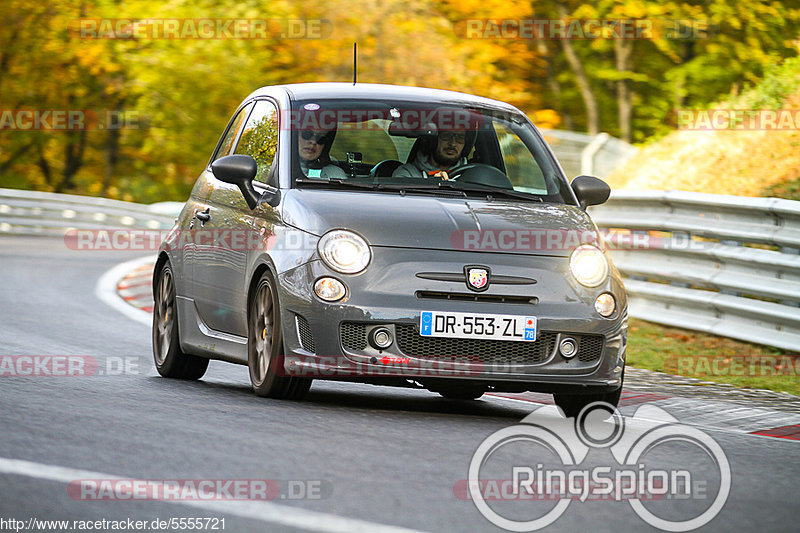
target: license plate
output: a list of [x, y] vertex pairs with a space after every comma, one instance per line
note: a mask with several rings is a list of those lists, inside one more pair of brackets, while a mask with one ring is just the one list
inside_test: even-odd
[[420, 332], [421, 336], [478, 339], [487, 339], [517, 341], [536, 341], [536, 317], [515, 315], [481, 314], [453, 312], [442, 312], [422, 311], [420, 321]]

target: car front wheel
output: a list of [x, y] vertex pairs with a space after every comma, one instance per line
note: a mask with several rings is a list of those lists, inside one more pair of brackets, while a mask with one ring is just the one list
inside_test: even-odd
[[312, 379], [282, 376], [284, 359], [278, 294], [272, 275], [267, 271], [261, 276], [251, 299], [248, 317], [248, 368], [253, 389], [257, 396], [300, 400], [308, 392]]
[[451, 387], [441, 388], [436, 391], [436, 392], [446, 399], [457, 400], [475, 400], [483, 396], [485, 389], [482, 387], [474, 387], [464, 386], [460, 387], [456, 386]]
[[[611, 412], [611, 408], [616, 409], [620, 400], [622, 389], [622, 383], [619, 388], [611, 392], [579, 395], [580, 394], [553, 394], [555, 404], [562, 410], [567, 418], [577, 417], [584, 408], [589, 405], [596, 402], [602, 402], [609, 405], [604, 410]], [[621, 381], [624, 381], [624, 369], [623, 374]]]
[[175, 301], [175, 288], [173, 274], [170, 265], [167, 261], [160, 269], [154, 294], [153, 323], [153, 349], [155, 365], [160, 376], [180, 379], [195, 380], [201, 378], [205, 373], [209, 363], [209, 359], [184, 353], [181, 349], [178, 333], [177, 311]]

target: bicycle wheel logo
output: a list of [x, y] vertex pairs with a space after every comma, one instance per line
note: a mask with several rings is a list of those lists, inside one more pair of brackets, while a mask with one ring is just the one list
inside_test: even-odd
[[[697, 428], [680, 424], [664, 410], [654, 406], [642, 406], [627, 421], [612, 405], [597, 403], [588, 406], [574, 419], [543, 415], [550, 407], [537, 409], [517, 425], [502, 429], [487, 437], [478, 447], [469, 465], [466, 493], [482, 515], [498, 527], [515, 532], [535, 531], [552, 524], [565, 513], [573, 501], [598, 500], [627, 501], [634, 512], [649, 525], [666, 531], [677, 532], [691, 531], [708, 523], [719, 513], [727, 500], [731, 484], [730, 465], [722, 448], [709, 436]], [[491, 501], [526, 500], [555, 501], [553, 505], [539, 516], [523, 519], [493, 507]], [[653, 469], [647, 458], [663, 456], [676, 446], [692, 454], [694, 465], [703, 462], [700, 481], [688, 469], [677, 466]], [[486, 489], [499, 481], [481, 473], [490, 461], [511, 467], [510, 475], [502, 480], [503, 490], [492, 493]], [[507, 454], [518, 459], [521, 455], [537, 459], [528, 463], [505, 465], [504, 452], [513, 448], [527, 450], [524, 454]], [[615, 465], [598, 464], [587, 459], [592, 453], [609, 453], [613, 458]], [[647, 506], [649, 502], [667, 502], [670, 511], [664, 515]], [[702, 493], [703, 506], [685, 504]], [[713, 478], [714, 490], [707, 490], [705, 477]], [[551, 458], [550, 464], [542, 464], [545, 456]]]

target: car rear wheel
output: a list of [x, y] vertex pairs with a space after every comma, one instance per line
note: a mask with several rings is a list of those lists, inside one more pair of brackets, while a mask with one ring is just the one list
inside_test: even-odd
[[154, 292], [153, 324], [152, 332], [153, 338], [153, 349], [155, 365], [160, 375], [164, 377], [192, 380], [200, 379], [205, 373], [209, 363], [209, 359], [184, 353], [181, 349], [178, 333], [177, 309], [175, 303], [175, 286], [171, 267], [168, 262], [161, 267], [157, 280], [156, 290]]
[[[611, 408], [616, 409], [620, 400], [622, 389], [622, 383], [619, 388], [611, 392], [604, 393], [577, 395], [569, 394], [553, 394], [555, 404], [562, 410], [567, 418], [577, 417], [582, 410], [587, 406], [596, 402], [602, 402], [609, 405], [603, 408], [607, 411], [613, 412]], [[624, 369], [623, 373], [621, 381], [624, 381]]]
[[312, 379], [282, 376], [284, 359], [279, 303], [276, 287], [272, 275], [267, 271], [261, 276], [251, 299], [248, 317], [248, 364], [250, 377], [254, 392], [259, 396], [266, 397], [298, 400], [303, 398], [310, 388]]

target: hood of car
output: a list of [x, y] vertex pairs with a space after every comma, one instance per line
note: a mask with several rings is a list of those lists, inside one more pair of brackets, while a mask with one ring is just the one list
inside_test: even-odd
[[380, 193], [300, 189], [287, 191], [282, 201], [282, 214], [285, 223], [319, 236], [332, 229], [347, 229], [360, 234], [372, 246], [398, 247], [541, 255], [566, 256], [579, 244], [595, 241], [598, 237], [595, 227], [587, 215], [576, 206], [537, 203], [502, 199], [489, 201], [481, 198], [456, 198], [410, 194], [402, 196], [395, 192]]

